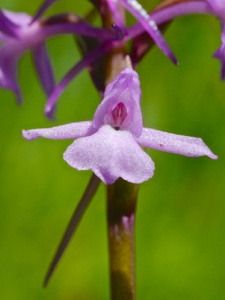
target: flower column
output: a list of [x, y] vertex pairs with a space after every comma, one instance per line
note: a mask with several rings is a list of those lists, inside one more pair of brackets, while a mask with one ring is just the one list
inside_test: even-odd
[[[119, 299], [123, 300], [136, 298], [135, 285], [135, 280], [134, 229], [135, 212], [138, 193], [138, 185], [130, 183], [120, 178], [113, 184], [107, 186], [107, 205], [108, 227], [109, 253], [111, 296], [112, 300]], [[108, 53], [105, 62], [105, 86], [116, 77], [122, 70], [125, 65], [125, 47], [122, 45]], [[110, 28], [114, 21], [107, 1], [101, 0], [101, 13], [103, 26], [106, 28]], [[120, 14], [120, 18], [123, 22], [125, 19], [125, 11], [119, 3], [117, 12]]]

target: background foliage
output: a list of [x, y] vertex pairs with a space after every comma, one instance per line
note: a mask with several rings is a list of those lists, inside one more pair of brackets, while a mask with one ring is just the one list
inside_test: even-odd
[[[202, 137], [219, 158], [216, 162], [205, 157], [193, 159], [171, 154], [154, 151], [148, 151], [156, 165], [155, 177], [141, 185], [136, 228], [137, 252], [137, 279], [138, 299], [177, 300], [200, 300], [223, 299], [225, 292], [224, 278], [225, 262], [225, 184], [224, 124], [225, 104], [225, 84], [219, 80], [219, 62], [210, 58], [220, 44], [220, 28], [218, 23], [212, 16], [187, 16], [173, 22], [166, 34], [166, 38], [180, 61], [180, 66], [176, 67], [156, 48], [151, 51], [138, 67], [143, 94], [142, 107], [146, 126], [174, 133]], [[30, 143], [24, 140], [21, 135], [22, 128], [26, 129], [52, 126], [76, 121], [91, 120], [100, 99], [91, 82], [86, 71], [78, 76], [60, 98], [56, 119], [53, 124], [44, 117], [43, 108], [46, 98], [41, 89], [31, 66], [31, 57], [28, 52], [21, 61], [19, 77], [24, 97], [24, 106], [18, 107], [11, 92], [0, 90], [0, 135], [1, 139], [0, 156], [0, 283], [0, 299], [34, 300], [45, 299], [65, 300], [76, 299], [85, 300], [109, 298], [105, 195], [105, 188], [102, 184], [54, 275], [47, 289], [41, 287], [44, 274], [72, 213], [84, 190], [91, 173], [75, 171], [62, 160], [62, 154], [71, 141], [54, 141], [41, 139]], [[73, 37], [53, 38], [48, 44], [58, 79], [79, 59], [79, 54], [74, 45]], [[48, 13], [65, 11], [84, 12], [91, 6], [87, 1], [67, 1], [58, 2]], [[0, 4], [8, 10], [25, 11], [31, 14], [36, 10], [36, 6], [27, 1], [3, 0]], [[141, 2], [148, 8], [148, 1]]]

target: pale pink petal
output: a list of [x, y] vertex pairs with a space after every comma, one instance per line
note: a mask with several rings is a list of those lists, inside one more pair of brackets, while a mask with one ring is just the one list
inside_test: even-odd
[[119, 130], [117, 131], [107, 124], [99, 129], [96, 133], [91, 136], [79, 139], [73, 142], [73, 144], [69, 146], [64, 154], [65, 161], [71, 166], [79, 170], [92, 170], [105, 184], [111, 184], [117, 180], [120, 177], [132, 183], [140, 183], [147, 180], [153, 176], [154, 172], [154, 163], [151, 159], [139, 146], [135, 141], [131, 133], [128, 131]]
[[121, 102], [125, 105], [128, 115], [121, 128], [128, 130], [138, 137], [141, 133], [143, 124], [142, 119], [142, 115], [140, 107], [140, 101], [141, 95], [140, 84], [138, 74], [134, 70], [130, 68], [126, 68], [110, 83], [108, 85], [105, 91], [104, 95], [104, 99], [98, 107], [94, 116], [93, 126], [97, 129], [103, 125], [107, 123], [107, 115], [110, 115], [115, 107]]
[[32, 18], [28, 14], [24, 13], [13, 12], [5, 10], [1, 10], [5, 16], [7, 18], [13, 23], [19, 27], [24, 27], [28, 26]]
[[207, 156], [213, 159], [219, 158], [214, 154], [212, 152], [204, 143], [201, 138], [198, 138], [180, 135], [164, 132], [158, 130], [143, 128], [142, 135], [135, 140], [142, 146], [166, 152], [169, 152], [186, 156], [194, 157], [203, 156]]
[[118, 74], [115, 78], [115, 79], [110, 82], [107, 86], [105, 90], [104, 96], [104, 100], [110, 100], [113, 95], [120, 93], [125, 88], [129, 87], [130, 88], [132, 92], [132, 96], [135, 102], [136, 101], [139, 105], [141, 96], [140, 83], [138, 73], [131, 68], [126, 68]]
[[29, 130], [23, 130], [22, 133], [24, 138], [28, 140], [32, 140], [41, 137], [57, 140], [60, 139], [64, 139], [73, 138], [73, 139], [87, 136], [88, 135], [93, 134], [95, 131], [90, 120], [85, 122], [82, 122], [72, 123], [60, 126], [58, 126], [50, 128], [45, 128]]

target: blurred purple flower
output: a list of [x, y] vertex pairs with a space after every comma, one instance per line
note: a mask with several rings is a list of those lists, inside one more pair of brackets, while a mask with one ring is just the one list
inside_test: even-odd
[[219, 59], [221, 63], [221, 79], [224, 80], [225, 80], [225, 23], [223, 24], [222, 25], [222, 31], [221, 38], [222, 44], [219, 48], [214, 54], [213, 57]]
[[222, 44], [219, 48], [214, 54], [213, 57], [219, 59], [221, 63], [221, 79], [224, 80], [225, 80], [225, 0], [207, 0], [207, 1], [212, 9], [212, 12], [217, 16], [221, 23], [222, 32], [221, 36], [221, 40]]
[[154, 175], [154, 163], [150, 157], [144, 152], [140, 146], [183, 155], [193, 157], [206, 155], [213, 159], [217, 159], [217, 156], [213, 154], [200, 138], [177, 135], [143, 127], [142, 116], [140, 105], [141, 92], [138, 74], [130, 68], [126, 68], [108, 85], [105, 91], [103, 100], [96, 110], [93, 121], [79, 122], [46, 129], [23, 130], [24, 139], [31, 140], [41, 137], [52, 139], [60, 139], [77, 138], [67, 149], [64, 154], [65, 161], [71, 166], [79, 170], [87, 170], [91, 169], [105, 184], [111, 184], [121, 177], [126, 180], [133, 183], [140, 183], [149, 179]]
[[54, 86], [54, 78], [49, 58], [44, 44], [39, 35], [39, 23], [34, 23], [30, 24], [32, 20], [30, 16], [24, 13], [15, 13], [3, 10], [0, 10], [0, 39], [2, 43], [2, 47], [0, 49], [0, 86], [13, 91], [19, 103], [23, 102], [22, 101], [21, 91], [17, 82], [17, 65], [21, 55], [29, 49], [33, 48], [34, 61], [36, 68], [44, 89], [49, 96]]
[[[90, 25], [81, 18], [71, 14], [64, 14], [53, 16], [42, 21], [34, 19], [30, 16], [24, 13], [15, 13], [3, 10], [0, 10], [0, 40], [2, 44], [0, 48], [0, 85], [2, 88], [9, 89], [13, 91], [19, 103], [22, 102], [21, 92], [17, 80], [17, 69], [18, 61], [25, 52], [31, 49], [36, 70], [44, 90], [49, 97], [55, 85], [54, 80], [54, 75], [52, 69], [50, 60], [45, 45], [45, 40], [55, 35], [68, 34], [78, 34], [88, 36], [100, 40], [110, 40], [117, 39], [118, 33], [112, 30], [97, 28]], [[38, 16], [43, 13], [43, 9], [41, 6]], [[45, 1], [49, 5], [56, 1]]]

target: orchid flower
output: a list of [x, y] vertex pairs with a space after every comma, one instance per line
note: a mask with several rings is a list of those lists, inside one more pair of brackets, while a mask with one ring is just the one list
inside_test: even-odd
[[139, 78], [137, 73], [132, 68], [125, 68], [106, 88], [103, 100], [98, 107], [94, 115], [93, 121], [80, 122], [44, 129], [23, 130], [24, 139], [31, 140], [41, 137], [52, 139], [76, 139], [67, 149], [64, 154], [64, 160], [71, 166], [79, 170], [91, 170], [106, 184], [112, 184], [120, 177], [132, 183], [140, 183], [147, 180], [153, 176], [155, 167], [152, 160], [141, 147], [145, 147], [192, 157], [196, 157], [205, 155], [213, 159], [218, 159], [200, 138], [196, 138], [168, 133], [148, 128], [143, 128], [142, 115], [140, 105], [141, 94]]
[[54, 86], [54, 78], [49, 58], [44, 44], [37, 40], [37, 23], [30, 24], [32, 19], [29, 15], [22, 13], [15, 13], [3, 10], [0, 13], [0, 39], [3, 45], [0, 49], [0, 86], [4, 88], [12, 90], [14, 92], [19, 103], [23, 102], [19, 86], [17, 82], [17, 67], [18, 61], [24, 52], [31, 47], [33, 47], [34, 61], [43, 86], [48, 95], [51, 92]]
[[[30, 49], [32, 50], [34, 63], [39, 77], [44, 90], [49, 97], [55, 85], [54, 81], [54, 77], [50, 61], [45, 44], [45, 40], [53, 36], [61, 34], [78, 34], [88, 36], [100, 40], [108, 40], [116, 39], [118, 34], [115, 30], [96, 28], [86, 23], [83, 19], [71, 14], [57, 15], [41, 21], [34, 19], [30, 16], [24, 13], [15, 13], [4, 10], [0, 10], [0, 40], [3, 44], [0, 48], [0, 86], [3, 88], [12, 90], [14, 92], [19, 103], [23, 102], [22, 101], [21, 91], [17, 82], [17, 65], [20, 58], [26, 51]], [[48, 1], [50, 6], [52, 1]], [[43, 13], [43, 9], [39, 10]]]
[[[49, 97], [45, 107], [45, 114], [51, 118], [54, 113], [54, 108], [60, 96], [70, 82], [85, 68], [90, 66], [94, 62], [95, 62], [109, 51], [130, 40], [134, 39], [134, 44], [130, 49], [135, 51], [130, 53], [133, 65], [136, 65], [148, 50], [149, 49], [146, 45], [146, 40], [138, 37], [147, 32], [140, 22], [125, 29], [125, 36], [119, 39], [110, 42], [104, 42], [97, 46], [89, 52], [75, 65], [74, 65], [55, 87]], [[160, 8], [155, 10], [151, 13], [151, 20], [153, 20], [157, 26], [155, 28], [160, 25], [172, 20], [180, 16], [190, 14], [211, 14], [215, 15], [215, 13], [207, 1], [200, 0], [198, 1], [164, 1], [163, 5], [160, 5]], [[107, 0], [108, 5], [116, 20], [119, 25], [118, 29], [122, 29], [119, 33], [123, 32], [123, 20], [120, 17], [118, 9], [119, 0]], [[222, 58], [224, 51], [219, 51], [214, 55]], [[100, 10], [100, 1], [91, 0]]]

